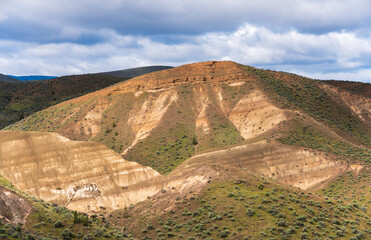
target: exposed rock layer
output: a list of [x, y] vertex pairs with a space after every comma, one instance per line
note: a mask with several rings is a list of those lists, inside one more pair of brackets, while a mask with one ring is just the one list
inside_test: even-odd
[[254, 143], [208, 153], [197, 155], [189, 159], [172, 172], [171, 175], [175, 176], [181, 173], [192, 171], [201, 167], [210, 166], [218, 166], [222, 168], [234, 167], [255, 173], [261, 174], [271, 178], [275, 179], [281, 183], [294, 186], [303, 189], [309, 189], [325, 181], [346, 171], [363, 168], [359, 165], [348, 166], [348, 164], [342, 161], [336, 161], [322, 153], [289, 146], [273, 142], [269, 143], [262, 141]]
[[80, 142], [72, 141], [54, 133], [18, 132], [0, 131], [0, 174], [12, 182], [20, 189], [32, 195], [45, 200], [68, 206], [69, 208], [81, 211], [98, 211], [104, 209], [117, 209], [136, 203], [159, 191], [162, 183], [162, 178], [157, 172], [149, 167], [145, 167], [133, 162], [126, 161], [117, 154], [103, 145], [92, 142]]

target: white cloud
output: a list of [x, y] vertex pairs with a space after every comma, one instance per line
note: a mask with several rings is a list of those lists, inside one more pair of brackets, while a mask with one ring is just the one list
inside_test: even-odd
[[309, 73], [301, 71], [297, 71], [293, 70], [291, 71], [297, 74], [302, 75], [316, 79], [325, 80], [348, 80], [366, 82], [371, 83], [371, 69], [360, 69], [360, 70], [345, 72], [339, 71], [341, 72], [323, 73], [319, 72]]
[[210, 60], [232, 60], [244, 64], [297, 72], [307, 76], [326, 78], [333, 78], [338, 77], [342, 79], [369, 81], [367, 75], [371, 70], [366, 67], [370, 65], [371, 53], [371, 37], [363, 37], [351, 32], [344, 31], [334, 32], [318, 35], [303, 33], [293, 30], [282, 32], [276, 32], [264, 27], [249, 24], [245, 24], [232, 33], [220, 32], [209, 33], [191, 37], [186, 35], [180, 43], [168, 43], [160, 42], [144, 36], [120, 35], [111, 30], [100, 29], [96, 31], [96, 35], [105, 37], [106, 41], [91, 45], [86, 45], [74, 43], [62, 43], [44, 44], [8, 41], [0, 41], [0, 60], [1, 72], [8, 74], [34, 74], [61, 75], [105, 71], [156, 64], [177, 66], [185, 63]]

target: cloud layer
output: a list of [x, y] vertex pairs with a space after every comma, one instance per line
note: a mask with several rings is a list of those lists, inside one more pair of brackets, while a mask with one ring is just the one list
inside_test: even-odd
[[62, 1], [52, 0], [16, 0], [12, 1], [0, 0], [0, 72], [11, 74], [36, 74], [59, 75], [104, 71], [155, 64], [178, 66], [185, 63], [210, 60], [230, 60], [254, 66], [294, 72], [317, 78], [330, 78], [366, 81], [371, 82], [371, 2], [364, 0], [341, 1], [329, 0], [325, 1], [265, 0], [242, 1], [237, 0], [225, 1], [220, 0], [188, 1], [175, 0], [170, 2], [163, 0], [156, 1], [140, 0], [135, 1], [113, 0], [106, 4], [97, 0]]

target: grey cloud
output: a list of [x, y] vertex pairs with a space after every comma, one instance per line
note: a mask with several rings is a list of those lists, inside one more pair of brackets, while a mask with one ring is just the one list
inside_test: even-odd
[[15, 0], [11, 1], [1, 0], [1, 8], [8, 16], [7, 20], [0, 23], [0, 32], [6, 32], [9, 37], [16, 36], [21, 39], [29, 39], [58, 42], [58, 40], [84, 43], [84, 39], [76, 38], [76, 35], [70, 36], [64, 34], [66, 29], [77, 28], [88, 29], [92, 31], [102, 29], [112, 29], [120, 34], [141, 35], [175, 34], [198, 35], [207, 32], [233, 32], [244, 22], [280, 30], [294, 28], [302, 32], [321, 33], [343, 29], [355, 29], [363, 27], [368, 28], [371, 20], [371, 2], [367, 0], [346, 0], [342, 1], [330, 0], [253, 0], [249, 1], [241, 0], [231, 0], [227, 1], [219, 0], [188, 1], [178, 0], [169, 1], [165, 0], [139, 0], [135, 1], [121, 0], [113, 0], [106, 2], [99, 0], [62, 1], [56, 0]]
[[31, 74], [60, 75], [104, 71], [155, 64], [170, 65], [176, 66], [185, 63], [210, 60], [230, 60], [259, 67], [290, 71], [314, 77], [349, 79], [370, 81], [368, 77], [371, 55], [371, 1], [365, 0], [249, 0], [205, 0], [201, 1], [189, 0], [154, 0], [112, 0], [108, 1], [90, 0], [61, 1], [57, 0], [0, 0], [0, 72], [14, 75]]

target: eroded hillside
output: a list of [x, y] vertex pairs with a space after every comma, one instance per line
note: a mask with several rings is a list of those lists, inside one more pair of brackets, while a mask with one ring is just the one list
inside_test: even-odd
[[20, 189], [32, 195], [50, 202], [65, 206], [71, 209], [88, 212], [118, 209], [137, 203], [158, 192], [162, 185], [161, 176], [154, 170], [149, 167], [145, 167], [133, 162], [126, 161], [117, 154], [103, 145], [92, 142], [78, 142], [72, 141], [55, 133], [16, 132], [0, 131], [0, 174], [12, 182]]
[[126, 239], [127, 235], [113, 226], [106, 222], [104, 218], [97, 217], [97, 215], [89, 215], [85, 213], [70, 210], [63, 206], [60, 206], [54, 203], [52, 204], [43, 200], [30, 195], [18, 189], [10, 182], [0, 176], [0, 239], [69, 239], [73, 238], [90, 239], [102, 239], [108, 237], [114, 237], [117, 239]]
[[[0, 173], [21, 189], [32, 195], [82, 211], [100, 211], [122, 209], [108, 215], [109, 221], [141, 238], [205, 238], [209, 236], [239, 240], [244, 236], [260, 239], [280, 235], [282, 239], [319, 238], [330, 235], [334, 238], [367, 238], [370, 233], [367, 223], [369, 216], [369, 172], [371, 160], [370, 143], [370, 97], [361, 90], [317, 81], [292, 74], [258, 69], [229, 62], [203, 62], [147, 74], [90, 94], [64, 102], [32, 115], [0, 132]], [[359, 189], [343, 194], [340, 190], [345, 180]]]
[[[147, 74], [99, 91], [60, 104], [35, 114], [7, 128], [14, 130], [51, 131], [75, 140], [90, 140], [102, 143], [128, 159], [151, 167], [163, 174], [169, 173], [177, 166], [196, 153], [243, 143], [254, 138], [276, 138], [292, 135], [297, 128], [295, 121], [305, 126], [319, 126], [326, 131], [326, 136], [343, 144], [348, 144], [353, 148], [365, 152], [365, 162], [370, 161], [369, 147], [370, 131], [369, 118], [370, 99], [366, 96], [360, 96], [337, 87], [292, 74], [257, 69], [230, 62], [203, 62]], [[319, 139], [312, 139], [316, 144], [301, 145], [312, 148], [318, 143]]]

